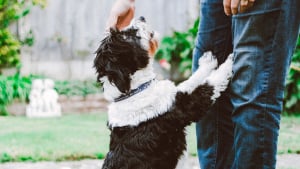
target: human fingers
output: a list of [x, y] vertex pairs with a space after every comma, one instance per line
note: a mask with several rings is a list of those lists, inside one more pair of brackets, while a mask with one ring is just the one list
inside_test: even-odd
[[234, 15], [238, 13], [242, 13], [246, 11], [252, 7], [253, 7], [255, 0], [223, 0], [224, 11], [226, 15]]
[[231, 0], [223, 0], [223, 5], [225, 14], [229, 16], [232, 15], [231, 10]]
[[243, 13], [244, 12], [251, 8], [253, 5], [255, 1], [256, 0], [241, 0], [239, 12]]
[[239, 4], [240, 0], [223, 0], [224, 11], [226, 15], [231, 16], [229, 15], [234, 15], [238, 13]]
[[234, 15], [238, 13], [239, 9], [240, 1], [242, 0], [231, 0], [231, 14]]

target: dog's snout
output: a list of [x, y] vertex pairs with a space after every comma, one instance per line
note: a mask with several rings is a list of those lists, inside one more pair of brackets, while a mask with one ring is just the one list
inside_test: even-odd
[[146, 20], [144, 16], [140, 16], [139, 19], [140, 21], [145, 22], [146, 22]]

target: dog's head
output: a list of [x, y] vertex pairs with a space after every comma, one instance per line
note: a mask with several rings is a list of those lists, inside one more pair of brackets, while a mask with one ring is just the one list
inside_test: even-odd
[[107, 78], [109, 82], [118, 88], [121, 93], [127, 93], [130, 89], [130, 76], [132, 75], [137, 71], [146, 68], [150, 62], [151, 57], [153, 56], [158, 46], [157, 40], [154, 37], [154, 32], [146, 23], [144, 17], [140, 17], [140, 18], [132, 21], [130, 25], [126, 28], [122, 30], [110, 29], [110, 31], [107, 35], [102, 41], [99, 48], [96, 52], [96, 57], [94, 61], [94, 66], [96, 69], [98, 83], [99, 81], [100, 83], [102, 78]]

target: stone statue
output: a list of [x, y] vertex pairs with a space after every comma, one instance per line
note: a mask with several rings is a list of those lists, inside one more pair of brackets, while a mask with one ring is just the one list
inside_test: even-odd
[[32, 84], [32, 88], [29, 97], [30, 102], [27, 107], [26, 112], [27, 117], [54, 117], [61, 116], [61, 108], [58, 102], [58, 93], [55, 91], [54, 86], [54, 81], [50, 79], [35, 79]]

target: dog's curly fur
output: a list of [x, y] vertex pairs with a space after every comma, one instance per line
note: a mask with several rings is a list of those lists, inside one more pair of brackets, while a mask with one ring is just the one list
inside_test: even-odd
[[217, 69], [217, 61], [210, 53], [206, 53], [199, 61], [200, 67], [189, 79], [176, 87], [173, 83], [167, 80], [163, 81], [155, 80], [151, 82], [150, 86], [141, 92], [121, 101], [113, 101], [123, 95], [129, 94], [134, 89], [145, 82], [150, 81], [155, 77], [152, 66], [152, 54], [157, 45], [153, 36], [153, 32], [146, 24], [144, 19], [134, 21], [129, 27], [122, 31], [111, 29], [110, 33], [105, 37], [97, 51], [94, 66], [96, 69], [98, 81], [103, 83], [104, 91], [104, 96], [111, 102], [108, 113], [109, 117], [108, 125], [111, 131], [111, 138], [109, 151], [103, 165], [103, 169], [173, 169], [176, 167], [178, 160], [186, 148], [185, 133], [185, 127], [193, 122], [197, 121], [203, 117], [214, 102], [219, 97], [221, 92], [225, 90], [231, 75], [232, 59], [231, 57]]

